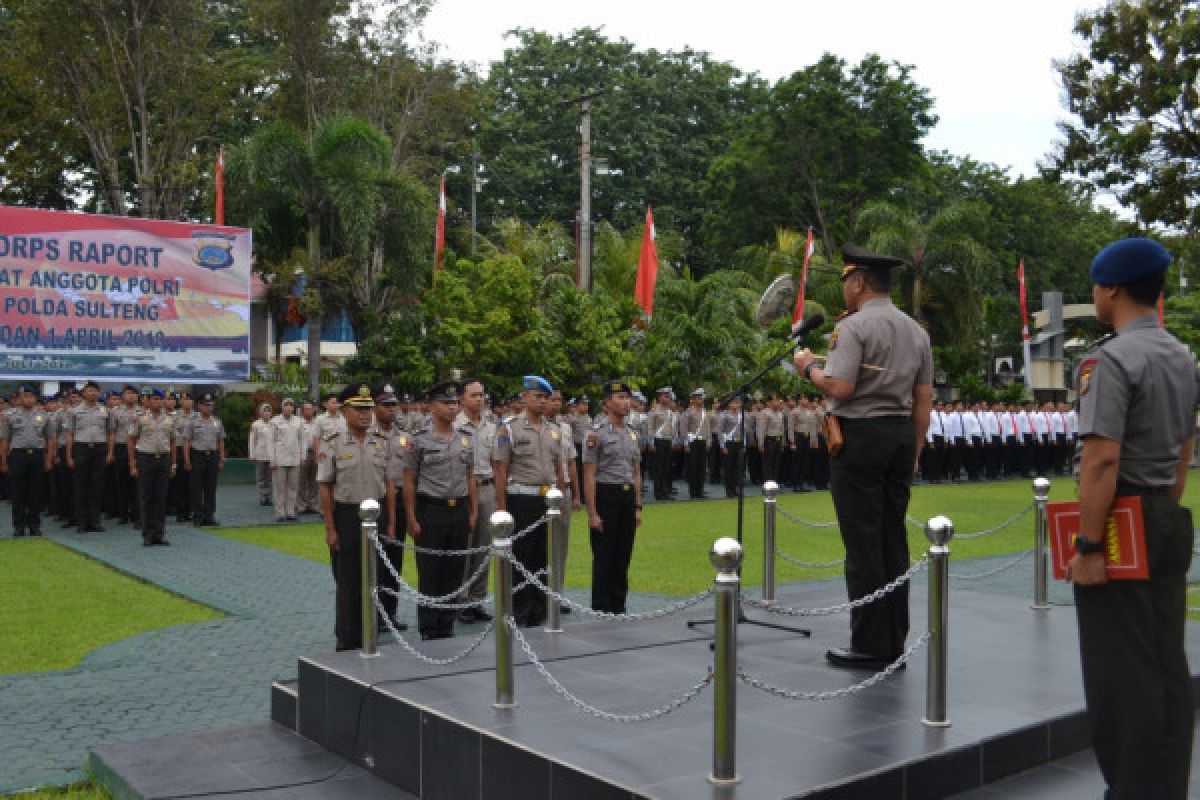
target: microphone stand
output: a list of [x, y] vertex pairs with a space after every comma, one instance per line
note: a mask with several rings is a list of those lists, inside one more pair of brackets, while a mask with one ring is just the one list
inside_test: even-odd
[[[738, 486], [737, 491], [737, 541], [741, 544], [743, 540], [744, 520], [744, 465], [746, 456], [747, 436], [745, 421], [746, 407], [750, 389], [794, 352], [795, 348], [802, 344], [803, 334], [793, 340], [792, 345], [777, 357], [771, 360], [768, 365], [746, 380], [742, 385], [728, 393], [720, 402], [723, 406], [736, 397], [741, 399], [741, 407], [739, 413], [739, 422], [742, 446], [737, 459]], [[812, 632], [808, 629], [793, 627], [777, 623], [747, 618], [739, 597], [737, 615], [737, 624], [744, 624], [787, 631], [805, 637], [810, 637]], [[711, 625], [716, 621], [711, 618], [686, 621], [686, 626], [690, 629], [703, 625]], [[737, 570], [740, 576], [741, 567]], [[714, 646], [710, 642], [710, 649]]]

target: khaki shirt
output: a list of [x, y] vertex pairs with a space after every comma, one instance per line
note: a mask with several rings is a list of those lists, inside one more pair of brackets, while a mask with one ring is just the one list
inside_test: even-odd
[[182, 445], [186, 436], [186, 430], [191, 424], [192, 420], [199, 416], [196, 411], [185, 412], [181, 410], [174, 413], [174, 440], [176, 445]]
[[104, 406], [99, 403], [90, 407], [85, 403], [81, 403], [68, 411], [66, 430], [73, 432], [73, 441], [77, 443], [106, 443], [108, 432], [117, 430], [116, 417]]
[[250, 428], [248, 444], [248, 455], [251, 460], [266, 462], [270, 461], [270, 423], [259, 418], [254, 421]]
[[314, 417], [314, 422], [317, 432], [317, 441], [323, 440], [330, 434], [334, 432], [344, 432], [347, 430], [345, 418], [342, 414], [331, 415], [327, 412], [322, 412]]
[[269, 426], [268, 447], [268, 461], [272, 462], [278, 467], [291, 467], [299, 465], [303, 459], [304, 441], [304, 426], [300, 417], [293, 415], [289, 418], [281, 414], [272, 418]]
[[117, 445], [125, 444], [124, 438], [129, 429], [130, 425], [135, 421], [137, 416], [144, 410], [136, 405], [130, 407], [120, 404], [110, 412], [115, 420], [115, 429], [117, 432]]
[[[560, 439], [562, 452], [561, 457], [563, 465], [564, 477], [567, 484], [571, 483], [570, 465], [578, 456], [583, 445], [582, 440], [577, 448], [573, 438], [574, 434], [573, 424], [566, 420], [556, 419], [547, 421], [558, 424], [562, 432]], [[585, 431], [584, 438], [586, 439], [587, 432]], [[592, 427], [589, 423], [588, 430]]]
[[493, 416], [482, 416], [478, 425], [472, 422], [464, 412], [460, 412], [454, 422], [455, 431], [466, 431], [472, 436], [473, 450], [473, 471], [475, 479], [484, 479], [493, 477], [492, 459], [497, 435], [497, 425]]
[[192, 450], [203, 452], [212, 452], [218, 450], [220, 442], [225, 439], [225, 430], [219, 417], [211, 416], [206, 420], [201, 414], [193, 414], [184, 431], [184, 440]]
[[135, 448], [136, 452], [161, 455], [170, 453], [173, 445], [173, 421], [171, 415], [164, 411], [154, 414], [148, 411], [142, 411], [128, 424], [127, 435], [136, 439]]
[[1081, 437], [1099, 436], [1121, 443], [1118, 471], [1119, 480], [1139, 486], [1173, 486], [1176, 481], [1176, 469], [1184, 442], [1194, 435], [1194, 417], [1200, 392], [1195, 358], [1185, 345], [1160, 327], [1152, 313], [1127, 322], [1114, 337], [1099, 342], [1086, 356], [1080, 366], [1077, 379], [1079, 432]]
[[790, 411], [788, 415], [788, 439], [791, 444], [800, 447], [809, 447], [813, 442], [815, 432], [815, 415], [810, 410], [798, 407]]
[[453, 430], [447, 435], [439, 434], [431, 428], [412, 435], [406, 435], [397, 438], [401, 453], [398, 460], [405, 472], [417, 471], [417, 493], [443, 499], [455, 499], [466, 498], [469, 493], [468, 485], [474, 453], [471, 435], [465, 431]]
[[593, 424], [591, 419], [586, 413], [573, 413], [567, 416], [566, 422], [568, 423], [573, 443], [577, 446], [582, 446], [584, 440]]
[[932, 355], [928, 334], [913, 320], [897, 308], [886, 298], [876, 298], [868, 301], [855, 313], [843, 319], [832, 333], [824, 374], [850, 382], [855, 388], [852, 396], [844, 400], [830, 398], [830, 409], [835, 415], [850, 418], [911, 415], [914, 387], [932, 385]]
[[315, 451], [319, 437], [319, 432], [315, 417], [311, 420], [306, 421], [301, 417], [301, 422], [303, 426], [304, 432], [303, 440], [304, 444], [304, 454], [303, 461], [307, 462], [311, 462], [315, 461]]
[[319, 443], [319, 451], [316, 482], [333, 484], [333, 498], [336, 503], [358, 504], [367, 499], [383, 500], [386, 493], [386, 480], [389, 457], [389, 443], [381, 432], [368, 430], [361, 443], [349, 431], [341, 431], [322, 439]]
[[675, 441], [679, 438], [678, 413], [656, 406], [648, 415], [650, 434], [653, 439], [667, 439]]
[[688, 443], [696, 440], [707, 442], [711, 437], [713, 429], [714, 415], [706, 409], [697, 409], [690, 407], [684, 413], [684, 418], [686, 438]]
[[508, 482], [530, 486], [551, 486], [557, 481], [555, 463], [562, 464], [561, 426], [543, 419], [540, 428], [532, 424], [524, 412], [504, 424], [498, 431], [493, 461], [509, 463]]
[[586, 437], [582, 457], [583, 464], [596, 464], [595, 482], [602, 483], [628, 484], [634, 481], [634, 469], [640, 460], [640, 443], [636, 432], [625, 425], [617, 428], [606, 415], [601, 415], [596, 423]]
[[8, 441], [10, 449], [44, 449], [50, 437], [56, 435], [53, 414], [37, 408], [28, 411], [22, 408], [11, 408], [0, 415], [0, 438]]
[[757, 440], [760, 447], [764, 446], [768, 437], [783, 437], [785, 433], [784, 415], [782, 411], [778, 411], [771, 409], [765, 409], [757, 414], [756, 426]]

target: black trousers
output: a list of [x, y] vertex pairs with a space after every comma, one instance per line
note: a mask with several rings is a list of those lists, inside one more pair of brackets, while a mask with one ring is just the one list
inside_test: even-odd
[[176, 474], [170, 479], [168, 491], [168, 513], [173, 513], [181, 517], [186, 517], [190, 516], [191, 503], [190, 498], [190, 470], [185, 469], [181, 458], [177, 466]]
[[761, 486], [764, 481], [763, 474], [763, 454], [761, 448], [756, 445], [756, 439], [752, 437], [748, 440], [750, 443], [746, 455], [748, 469], [751, 484], [755, 486]]
[[654, 443], [654, 458], [653, 467], [654, 495], [657, 500], [668, 500], [672, 481], [672, 440], [655, 438]]
[[593, 558], [591, 606], [594, 610], [625, 614], [628, 589], [628, 572], [633, 550], [636, 528], [636, 512], [635, 493], [631, 484], [596, 483], [596, 508], [603, 524], [602, 530], [590, 529], [590, 541]]
[[44, 450], [37, 448], [11, 448], [8, 459], [10, 484], [11, 509], [14, 532], [26, 531], [32, 534], [40, 531], [42, 502], [44, 502], [44, 475], [45, 455]]
[[974, 437], [969, 438], [969, 447], [967, 448], [968, 462], [968, 475], [971, 480], [979, 480], [983, 475], [986, 454], [985, 453], [985, 443], [982, 437]]
[[744, 469], [743, 444], [737, 441], [726, 442], [722, 457], [724, 462], [723, 471], [726, 497], [733, 497], [737, 495], [739, 484], [742, 480]]
[[1005, 437], [1005, 472], [1007, 476], [1014, 477], [1021, 473], [1022, 441], [1014, 434]]
[[190, 481], [190, 500], [188, 506], [196, 523], [214, 521], [216, 492], [219, 470], [219, 451], [210, 451], [206, 452], [192, 449], [189, 456], [192, 468], [187, 474]]
[[[530, 573], [536, 573], [547, 566], [547, 525], [543, 523], [530, 533], [517, 540], [512, 547], [514, 556]], [[527, 586], [513, 594], [513, 620], [522, 627], [533, 627], [542, 625], [546, 617], [546, 596], [534, 586]], [[536, 495], [521, 495], [509, 493], [507, 497], [507, 509], [514, 519], [514, 532], [520, 532], [541, 518], [546, 513], [546, 505], [543, 497]], [[519, 583], [523, 582], [519, 576], [514, 575], [514, 582]]]
[[[470, 510], [467, 497], [456, 499], [455, 507], [448, 507], [446, 501], [418, 496], [415, 513], [422, 532], [416, 543], [423, 547], [450, 550], [462, 550], [468, 546]], [[418, 588], [421, 593], [430, 596], [442, 596], [461, 586], [464, 577], [465, 558], [461, 556], [445, 557], [419, 553], [415, 555], [418, 574]], [[418, 606], [417, 613], [419, 630], [423, 638], [446, 638], [453, 635], [453, 625], [458, 611]]]
[[76, 442], [73, 446], [72, 457], [74, 465], [74, 478], [76, 502], [76, 521], [81, 528], [100, 526], [100, 505], [105, 489], [105, 474], [114, 471], [105, 465], [107, 450], [107, 443], [82, 443]]
[[165, 535], [165, 522], [168, 482], [170, 475], [170, 455], [135, 452], [137, 471], [136, 481], [138, 493], [142, 539], [147, 542], [161, 541]]
[[[846, 552], [845, 577], [849, 599], [855, 600], [873, 592], [909, 569], [909, 554], [905, 518], [910, 496], [910, 484], [915, 455], [915, 431], [908, 417], [883, 417], [864, 419], [840, 419], [845, 443], [840, 453], [832, 457], [832, 496]], [[908, 587], [907, 583], [876, 602], [854, 610], [851, 615], [851, 645], [856, 651], [893, 660], [903, 652], [909, 627]]]
[[763, 482], [770, 481], [780, 481], [780, 465], [783, 443], [782, 437], [770, 436], [765, 439], [762, 450], [762, 474]]
[[[1186, 574], [1191, 562], [1194, 535], [1191, 514], [1166, 494], [1142, 494], [1150, 580], [1143, 581], [1112, 581], [1099, 586], [1074, 588], [1085, 696], [1097, 760], [1108, 787], [1107, 800], [1182, 800], [1187, 796], [1192, 744], [1194, 711], [1191, 678], [1184, 646], [1186, 607]], [[1120, 487], [1117, 495], [1139, 493]]]
[[113, 485], [115, 493], [114, 516], [135, 521], [140, 520], [141, 501], [140, 478], [134, 478], [130, 473], [130, 461], [136, 463], [137, 453], [128, 451], [128, 445], [119, 443], [114, 446]]
[[946, 445], [944, 437], [936, 434], [923, 450], [923, 473], [926, 480], [932, 482], [943, 480], [945, 476], [945, 467]]
[[694, 499], [702, 497], [704, 493], [705, 473], [707, 458], [707, 443], [703, 440], [696, 440], [689, 443], [686, 452], [686, 477], [688, 485], [689, 496]]
[[69, 524], [74, 524], [75, 516], [75, 493], [71, 470], [67, 467], [65, 447], [59, 447], [57, 461], [54, 467], [51, 478], [55, 482], [56, 492], [56, 504], [54, 508], [55, 515]]
[[807, 436], [804, 436], [790, 453], [790, 465], [789, 478], [793, 488], [800, 489], [805, 482], [810, 448]]
[[721, 445], [721, 436], [715, 433], [710, 439], [708, 443], [709, 476], [708, 482], [714, 484], [720, 484], [722, 481], [723, 457], [720, 451]]
[[[358, 503], [334, 503], [333, 520], [339, 543], [339, 550], [330, 552], [332, 568], [336, 584], [335, 605], [335, 623], [336, 649], [340, 651], [360, 649], [362, 645], [362, 624], [361, 601], [362, 594], [361, 549], [363, 544]], [[376, 554], [378, 583], [381, 588], [397, 589], [397, 584], [380, 555]], [[380, 592], [380, 601], [389, 617], [394, 617], [398, 598], [387, 592]], [[379, 498], [381, 510], [377, 523], [378, 534], [386, 544], [387, 512], [383, 498]], [[385, 547], [389, 558], [398, 573], [402, 571], [403, 549], [394, 547]]]
[[810, 453], [811, 471], [814, 487], [822, 490], [828, 488], [830, 479], [830, 455], [824, 434], [819, 434], [818, 439], [818, 447]]

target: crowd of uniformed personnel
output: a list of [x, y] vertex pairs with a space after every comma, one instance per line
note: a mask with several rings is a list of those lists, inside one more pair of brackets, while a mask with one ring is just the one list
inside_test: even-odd
[[72, 386], [54, 395], [42, 396], [33, 385], [21, 387], [11, 398], [0, 397], [0, 490], [11, 503], [14, 537], [40, 536], [43, 513], [84, 534], [103, 531], [103, 516], [140, 529], [145, 546], [169, 545], [164, 528], [167, 514], [175, 514], [178, 521], [192, 521], [196, 526], [217, 525], [214, 515], [218, 471], [225, 465], [225, 428], [213, 414], [214, 397], [203, 393], [197, 405], [189, 392], [176, 393], [149, 387], [139, 390], [131, 385], [104, 393], [96, 382], [90, 380], [81, 387]]

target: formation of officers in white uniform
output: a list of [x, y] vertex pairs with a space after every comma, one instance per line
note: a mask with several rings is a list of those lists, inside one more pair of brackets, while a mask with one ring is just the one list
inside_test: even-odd
[[214, 525], [216, 480], [225, 458], [225, 430], [220, 420], [213, 415], [214, 397], [204, 393], [195, 401], [189, 392], [175, 393], [156, 388], [112, 390], [103, 396], [100, 386], [91, 380], [81, 388], [73, 386], [53, 396], [39, 396], [34, 386], [24, 386], [10, 399], [0, 397], [0, 489], [11, 504], [15, 537], [40, 536], [42, 516], [48, 514], [81, 533], [103, 532], [102, 516], [138, 527], [146, 546], [168, 545], [164, 524], [168, 513], [176, 514], [179, 521], [192, 520], [197, 526]]
[[921, 455], [921, 475], [927, 482], [991, 480], [1008, 477], [1030, 477], [1034, 475], [1069, 474], [1079, 430], [1077, 412], [1065, 403], [973, 404], [937, 402], [931, 414], [925, 447]]

